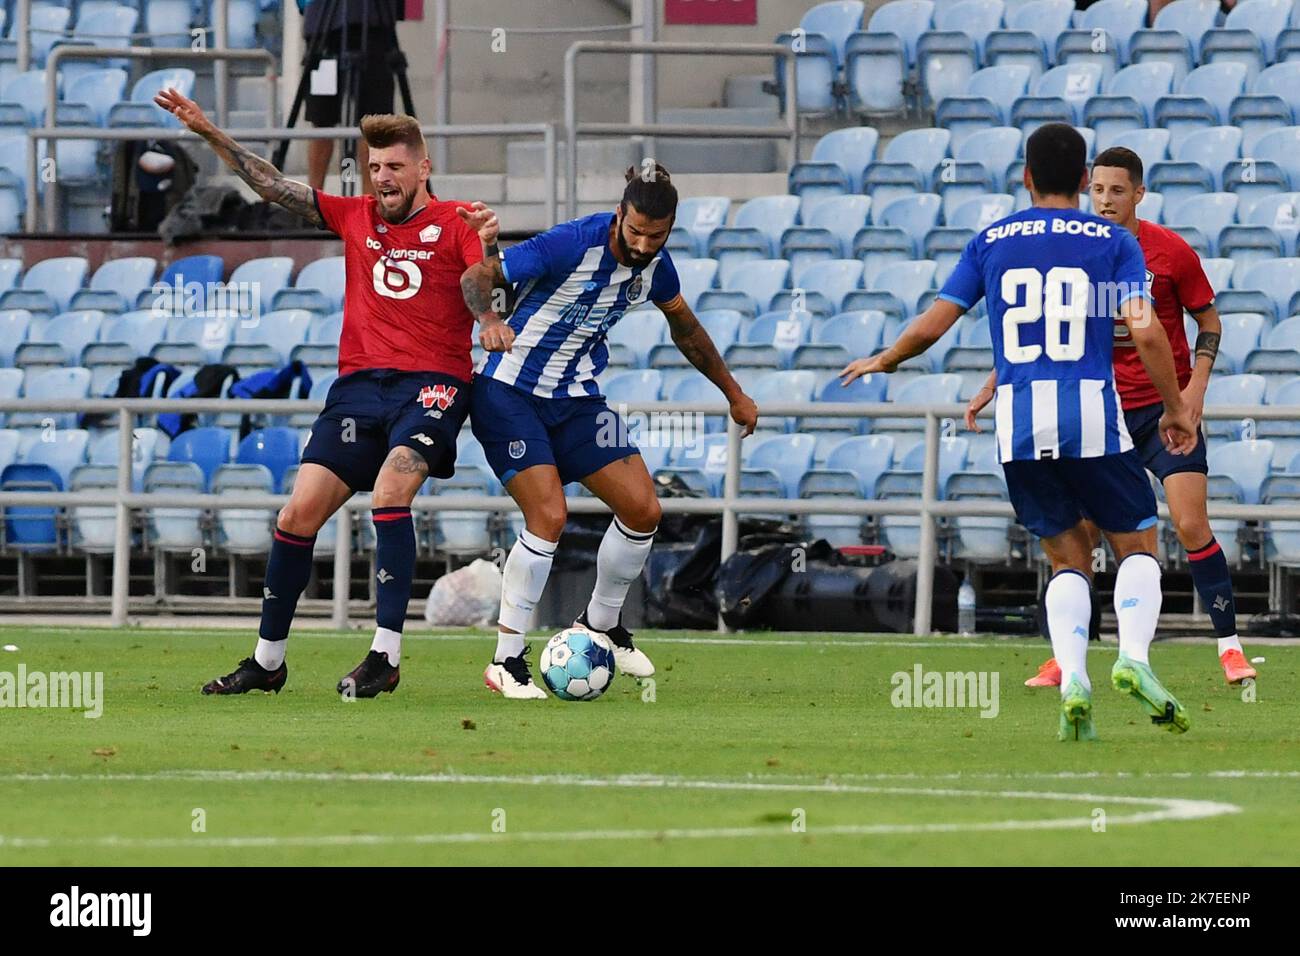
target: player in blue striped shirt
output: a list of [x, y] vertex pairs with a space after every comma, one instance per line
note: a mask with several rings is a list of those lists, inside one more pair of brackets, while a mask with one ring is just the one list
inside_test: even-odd
[[1136, 697], [1156, 723], [1178, 733], [1188, 728], [1185, 710], [1151, 673], [1148, 655], [1162, 600], [1156, 549], [1157, 502], [1126, 428], [1113, 385], [1112, 350], [1116, 314], [1128, 325], [1139, 355], [1166, 406], [1159, 430], [1172, 454], [1189, 453], [1196, 445], [1196, 428], [1182, 400], [1168, 338], [1153, 313], [1142, 250], [1129, 230], [1078, 209], [1078, 194], [1086, 185], [1086, 146], [1080, 134], [1067, 124], [1046, 124], [1027, 141], [1025, 182], [1034, 204], [976, 233], [931, 308], [912, 322], [892, 346], [875, 356], [850, 363], [841, 373], [845, 384], [864, 374], [894, 371], [900, 363], [927, 350], [967, 311], [986, 296], [997, 380], [996, 437], [1010, 497], [1019, 522], [1039, 537], [1054, 572], [1045, 595], [1048, 629], [1063, 675], [1059, 732], [1062, 739], [1095, 739], [1086, 656], [1091, 607], [1091, 543], [1083, 518], [1090, 518], [1104, 531], [1119, 564], [1114, 595], [1121, 652], [1111, 676], [1114, 687]]
[[642, 573], [662, 513], [649, 472], [618, 415], [601, 396], [597, 378], [608, 363], [607, 332], [617, 321], [658, 321], [649, 311], [626, 314], [637, 305], [653, 302], [667, 319], [674, 344], [726, 396], [732, 417], [748, 436], [757, 424], [757, 408], [733, 378], [709, 336], [681, 296], [678, 277], [665, 245], [676, 215], [677, 193], [664, 167], [647, 163], [644, 174], [629, 168], [624, 196], [617, 210], [569, 221], [495, 255], [466, 270], [462, 282], [465, 299], [480, 321], [480, 341], [487, 353], [475, 375], [470, 422], [493, 470], [522, 510], [526, 523], [505, 564], [497, 650], [484, 675], [487, 686], [509, 698], [543, 698], [547, 694], [533, 682], [524, 655], [524, 636], [543, 591], [567, 516], [563, 485], [578, 480], [615, 512], [597, 555], [597, 578], [591, 599], [575, 624], [610, 638], [618, 670], [635, 677], [650, 677], [655, 668], [621, 623], [621, 609], [632, 582]]

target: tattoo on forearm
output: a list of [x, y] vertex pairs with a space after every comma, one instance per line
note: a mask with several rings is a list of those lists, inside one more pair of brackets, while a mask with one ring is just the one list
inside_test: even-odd
[[511, 288], [504, 275], [499, 258], [492, 258], [472, 266], [462, 274], [461, 283], [462, 293], [465, 303], [476, 317], [492, 313], [503, 319], [509, 314], [513, 307]]
[[490, 244], [485, 245], [484, 252], [485, 260], [490, 259], [499, 258], [500, 252], [498, 243], [494, 241]]
[[206, 137], [214, 150], [235, 172], [246, 183], [266, 201], [277, 203], [317, 225], [324, 225], [323, 220], [316, 205], [312, 190], [308, 185], [288, 179], [272, 164], [218, 130]]
[[1198, 334], [1195, 345], [1195, 356], [1198, 358], [1203, 356], [1208, 358], [1212, 366], [1217, 358], [1221, 336], [1219, 333], [1207, 332], [1202, 331]]
[[427, 463], [421, 456], [403, 446], [393, 449], [386, 463], [387, 467], [400, 474], [427, 474], [429, 470]]
[[674, 329], [673, 340], [679, 350], [694, 367], [716, 384], [725, 369], [725, 364], [715, 345], [705, 330], [697, 324], [685, 333], [680, 334]]

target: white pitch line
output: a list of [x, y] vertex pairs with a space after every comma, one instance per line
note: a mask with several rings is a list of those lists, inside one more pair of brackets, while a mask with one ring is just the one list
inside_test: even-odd
[[[164, 771], [132, 774], [15, 774], [0, 776], [0, 782], [57, 781], [138, 782], [179, 781], [208, 782], [356, 782], [618, 788], [945, 797], [1075, 802], [1157, 808], [1134, 813], [1108, 816], [1107, 824], [1131, 825], [1169, 821], [1186, 821], [1242, 812], [1235, 804], [1193, 799], [1011, 790], [980, 791], [955, 788], [866, 786], [857, 784], [694, 779], [648, 775], [593, 777], [559, 775], [510, 776], [504, 775], [357, 773], [274, 771]], [[44, 848], [69, 846], [160, 849], [194, 847], [219, 848], [421, 844], [461, 844], [503, 842], [548, 842], [601, 839], [647, 840], [764, 838], [800, 834], [784, 825], [768, 827], [603, 830], [589, 831], [494, 833], [372, 834], [166, 838], [138, 838], [113, 835], [88, 838], [0, 837], [0, 848]], [[1084, 817], [913, 824], [855, 824], [808, 828], [807, 835], [852, 836], [1090, 828], [1095, 821], [1091, 815]]]

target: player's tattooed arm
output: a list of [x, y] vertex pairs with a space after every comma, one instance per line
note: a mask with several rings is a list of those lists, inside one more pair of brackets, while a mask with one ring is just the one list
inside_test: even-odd
[[472, 265], [462, 273], [461, 285], [464, 301], [479, 323], [480, 331], [480, 343], [485, 350], [491, 352], [511, 352], [515, 334], [506, 320], [515, 306], [513, 288], [505, 276], [500, 256], [492, 256]]
[[665, 304], [659, 302], [658, 306], [668, 320], [672, 340], [681, 353], [723, 393], [729, 403], [732, 418], [742, 427], [742, 437], [749, 436], [756, 427], [758, 415], [757, 406], [736, 381], [709, 335], [680, 294]]
[[945, 299], [939, 299], [907, 326], [892, 345], [875, 355], [853, 361], [840, 371], [841, 384], [846, 386], [859, 377], [879, 372], [892, 373], [903, 362], [924, 352], [940, 339], [965, 312], [965, 308]]
[[214, 125], [196, 103], [174, 89], [167, 89], [156, 95], [154, 103], [177, 117], [185, 126], [205, 139], [222, 160], [265, 201], [277, 203], [317, 225], [324, 225], [324, 221], [317, 207], [313, 191], [308, 185], [287, 178], [272, 164], [238, 143]]

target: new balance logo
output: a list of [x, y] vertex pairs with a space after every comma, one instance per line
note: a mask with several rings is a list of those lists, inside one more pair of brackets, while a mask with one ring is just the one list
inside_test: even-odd
[[1220, 595], [1214, 600], [1213, 605], [1214, 609], [1221, 612], [1225, 611], [1229, 605], [1229, 601], [1224, 596]]
[[264, 597], [267, 600], [273, 599], [277, 596], [274, 595], [269, 587], [264, 587], [263, 591]]
[[382, 584], [392, 580], [394, 576], [381, 567], [377, 575], [377, 580]]

